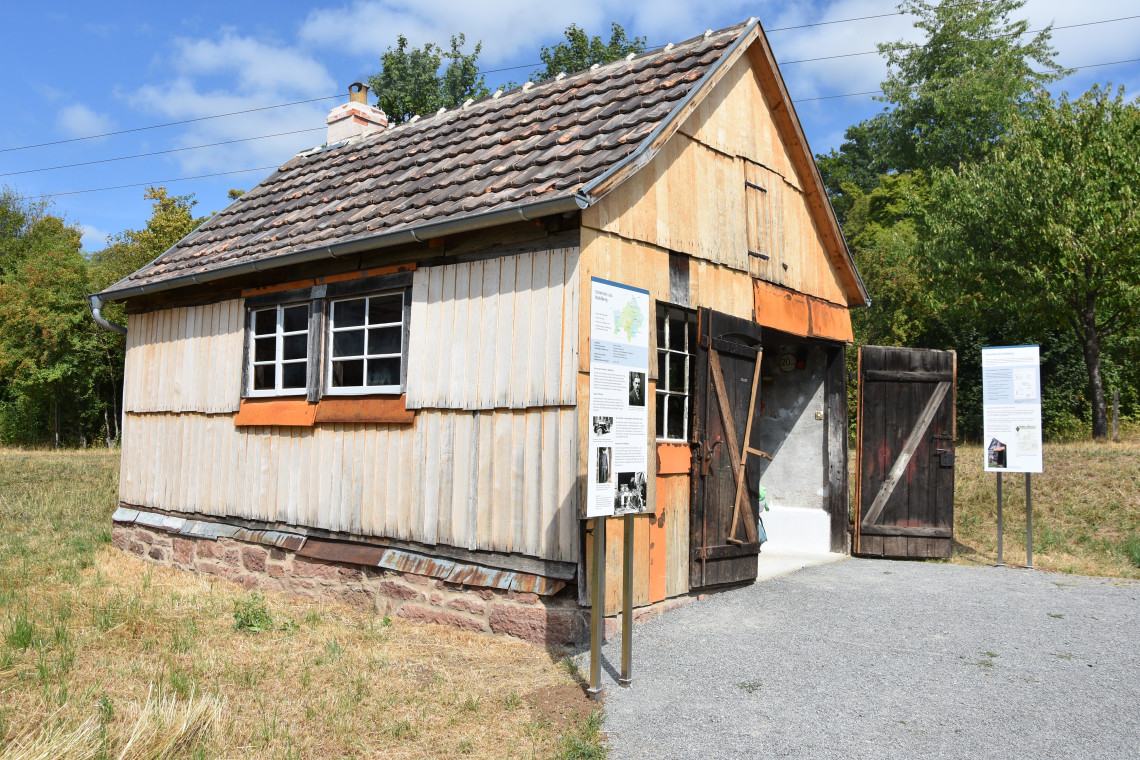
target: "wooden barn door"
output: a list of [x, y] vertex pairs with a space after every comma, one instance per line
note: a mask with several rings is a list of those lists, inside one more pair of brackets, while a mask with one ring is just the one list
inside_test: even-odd
[[754, 580], [757, 574], [757, 561], [760, 545], [757, 535], [757, 491], [759, 483], [758, 455], [760, 391], [759, 367], [762, 353], [759, 324], [702, 308], [699, 314], [694, 420], [695, 452], [692, 478], [690, 587], [695, 588]]
[[950, 557], [952, 552], [954, 467], [956, 354], [951, 351], [865, 346], [859, 348], [857, 455], [854, 554], [885, 557]]

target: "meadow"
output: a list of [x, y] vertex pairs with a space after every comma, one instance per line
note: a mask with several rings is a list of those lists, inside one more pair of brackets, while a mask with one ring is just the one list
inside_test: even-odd
[[389, 758], [604, 758], [599, 716], [580, 690], [578, 674], [566, 659], [532, 645], [426, 625], [284, 595], [251, 593], [226, 581], [153, 566], [110, 548], [110, 517], [117, 500], [118, 452], [105, 449], [61, 452], [0, 450], [0, 760], [64, 759], [163, 760], [170, 758], [328, 758], [382, 756]]

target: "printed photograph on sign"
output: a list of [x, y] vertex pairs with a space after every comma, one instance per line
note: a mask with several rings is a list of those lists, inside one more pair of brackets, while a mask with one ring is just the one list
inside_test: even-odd
[[646, 477], [644, 472], [627, 473], [618, 473], [617, 482], [617, 494], [615, 498], [615, 515], [642, 513], [646, 511]]
[[645, 404], [645, 373], [639, 372], [631, 372], [629, 376], [629, 402], [630, 406], [643, 407]]
[[594, 435], [599, 437], [608, 435], [611, 431], [613, 427], [613, 416], [593, 416], [593, 431]]
[[600, 447], [598, 450], [596, 471], [598, 483], [609, 483], [611, 477], [612, 459], [613, 453], [611, 447]]

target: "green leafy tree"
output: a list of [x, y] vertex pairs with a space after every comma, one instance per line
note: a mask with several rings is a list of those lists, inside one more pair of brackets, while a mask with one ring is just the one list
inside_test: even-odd
[[1066, 72], [1054, 62], [1050, 26], [1025, 40], [1029, 21], [1010, 19], [1026, 0], [980, 0], [976, 2], [940, 2], [933, 0], [903, 0], [899, 10], [915, 15], [915, 27], [923, 32], [924, 40], [920, 44], [897, 42], [878, 45], [889, 66], [887, 78], [882, 83], [884, 112], [849, 129], [839, 149], [815, 156], [838, 216], [843, 219], [852, 202], [847, 196], [847, 185], [868, 192], [883, 174], [959, 166], [982, 158], [1017, 114], [1023, 112], [1037, 91]]
[[890, 68], [880, 99], [893, 105], [886, 116], [885, 145], [892, 168], [899, 170], [951, 167], [980, 159], [1006, 129], [1011, 119], [1024, 111], [1036, 91], [1066, 72], [1054, 62], [1055, 52], [1050, 43], [1052, 25], [1026, 39], [1028, 20], [1011, 20], [1009, 15], [1025, 6], [1026, 0], [984, 0], [980, 2], [944, 2], [940, 0], [903, 0], [899, 9], [917, 16], [915, 27], [925, 32], [925, 40], [917, 46], [902, 41], [878, 45]]
[[1135, 335], [1140, 323], [1140, 146], [1140, 106], [1125, 102], [1122, 89], [1114, 95], [1098, 85], [1074, 102], [1063, 96], [1055, 102], [1046, 94], [1038, 95], [1023, 112], [1015, 115], [1000, 139], [980, 162], [936, 174], [928, 216], [932, 232], [928, 248], [931, 260], [939, 266], [939, 278], [961, 298], [979, 304], [1000, 303], [1050, 329], [1070, 329], [1080, 344], [1085, 359], [1094, 438], [1107, 435], [1106, 403], [1102, 373], [1102, 353], [1107, 339]]
[[597, 36], [589, 37], [583, 29], [575, 24], [569, 25], [564, 31], [565, 41], [550, 47], [542, 47], [540, 57], [546, 68], [534, 72], [534, 79], [539, 80], [551, 78], [562, 72], [570, 73], [586, 69], [595, 64], [603, 64], [625, 57], [631, 53], [636, 54], [644, 52], [646, 48], [646, 37], [629, 38], [623, 27], [616, 23], [612, 23], [610, 37], [608, 42]]
[[398, 35], [396, 48], [390, 47], [381, 57], [382, 70], [368, 79], [369, 87], [377, 98], [377, 107], [384, 111], [392, 125], [401, 124], [416, 115], [427, 115], [441, 108], [454, 108], [469, 99], [479, 99], [490, 94], [483, 76], [478, 72], [477, 60], [481, 50], [481, 42], [477, 43], [472, 53], [467, 54], [461, 51], [466, 42], [464, 34], [451, 37], [450, 51], [429, 42], [421, 48], [410, 48], [406, 37]]
[[[37, 416], [54, 430], [54, 443], [59, 446], [65, 421], [72, 422], [78, 437], [85, 441], [94, 417], [91, 403], [95, 400], [94, 367], [97, 358], [96, 335], [84, 302], [90, 283], [86, 261], [81, 252], [81, 232], [54, 215], [42, 215], [10, 243], [19, 253], [0, 281], [0, 374], [4, 387], [4, 417], [15, 411], [18, 418], [34, 424]], [[13, 430], [6, 419], [3, 432], [21, 442], [36, 438], [34, 430]], [[35, 412], [50, 409], [49, 421]]]

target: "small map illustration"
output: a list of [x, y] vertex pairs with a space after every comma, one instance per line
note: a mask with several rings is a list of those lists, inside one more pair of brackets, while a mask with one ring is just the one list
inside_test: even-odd
[[616, 333], [624, 333], [628, 341], [632, 342], [645, 323], [645, 317], [641, 310], [632, 298], [620, 311], [614, 310], [614, 328]]

